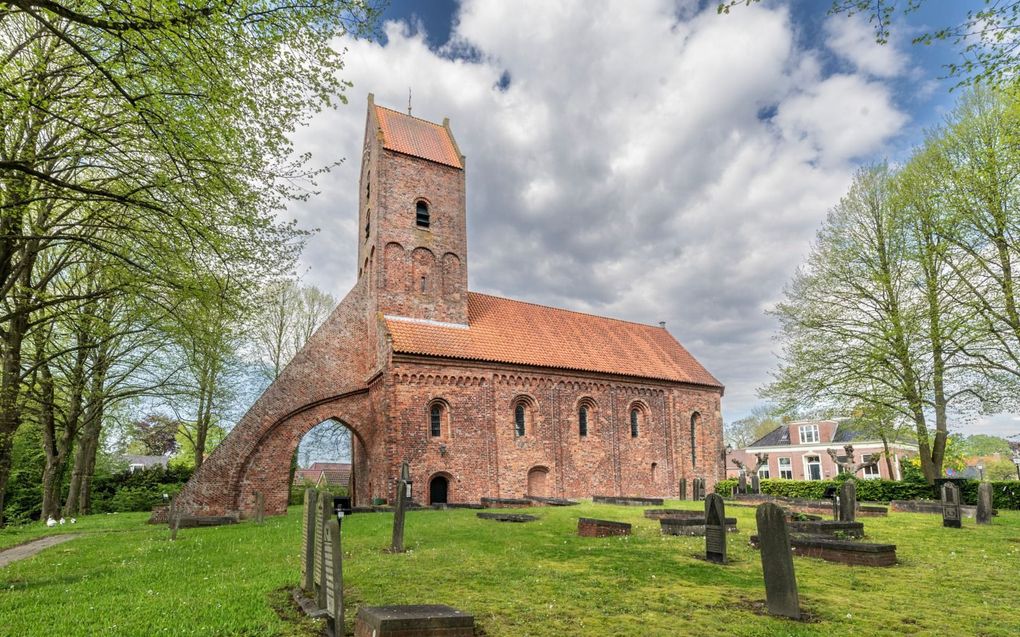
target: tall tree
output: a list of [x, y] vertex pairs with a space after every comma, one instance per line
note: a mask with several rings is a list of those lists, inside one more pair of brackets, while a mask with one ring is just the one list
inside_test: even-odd
[[296, 280], [289, 278], [271, 282], [263, 292], [252, 332], [252, 348], [262, 376], [270, 382], [276, 379], [286, 365], [304, 345], [318, 327], [325, 321], [336, 304], [336, 299], [314, 286], [302, 285]]
[[[52, 308], [51, 317], [70, 311], [78, 300], [55, 292], [49, 285], [64, 263], [45, 254], [72, 246], [106, 256], [165, 293], [151, 292], [145, 298], [169, 311], [188, 294], [202, 295], [191, 273], [215, 270], [230, 279], [238, 268], [255, 270], [271, 256], [277, 266], [292, 260], [302, 238], [292, 225], [278, 225], [273, 216], [287, 200], [308, 196], [307, 182], [316, 175], [304, 156], [294, 159], [288, 135], [314, 112], [343, 102], [346, 85], [336, 74], [343, 64], [335, 36], [363, 33], [374, 24], [375, 7], [359, 0], [314, 0], [305, 3], [205, 0], [190, 2], [115, 0], [103, 3], [8, 0], [0, 2], [0, 195], [0, 491], [0, 523], [3, 513], [12, 438], [20, 424], [26, 378], [25, 349], [37, 313]], [[256, 290], [247, 277], [248, 295]]]
[[[958, 348], [946, 344], [952, 341], [951, 330], [960, 324], [947, 301], [944, 266], [928, 269], [934, 256], [918, 245], [918, 237], [894, 195], [893, 177], [885, 166], [860, 170], [848, 193], [828, 215], [804, 268], [799, 270], [774, 313], [780, 319], [784, 356], [774, 382], [763, 390], [764, 395], [787, 404], [838, 407], [847, 411], [862, 404], [894, 410], [912, 421], [918, 441], [923, 473], [930, 482], [941, 473], [946, 443], [948, 405], [970, 394], [959, 378], [964, 365]], [[928, 413], [935, 413], [934, 436], [929, 433]]]

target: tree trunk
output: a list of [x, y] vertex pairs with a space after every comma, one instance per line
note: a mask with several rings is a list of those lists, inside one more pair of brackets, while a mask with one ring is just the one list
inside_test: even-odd
[[881, 431], [880, 436], [883, 446], [889, 479], [891, 480], [895, 479], [894, 467], [892, 463], [892, 457], [887, 435]]

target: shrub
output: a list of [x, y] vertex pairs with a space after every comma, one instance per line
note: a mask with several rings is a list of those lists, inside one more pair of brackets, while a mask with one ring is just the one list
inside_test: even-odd
[[93, 482], [92, 497], [92, 509], [95, 513], [141, 511], [149, 511], [154, 506], [163, 504], [163, 494], [176, 495], [191, 476], [194, 470], [188, 467], [171, 467], [164, 469], [159, 467], [133, 472], [125, 471], [107, 476], [97, 476]]
[[[857, 480], [857, 495], [859, 500], [874, 502], [887, 502], [894, 500], [939, 499], [934, 488], [923, 481], [905, 480]], [[838, 487], [844, 480], [807, 481], [774, 479], [761, 480], [761, 490], [763, 494], [789, 498], [812, 499], [822, 499], [827, 487]], [[993, 507], [1000, 509], [1020, 510], [1020, 481], [991, 481], [993, 492]], [[961, 501], [965, 504], [973, 505], [977, 504], [978, 480], [968, 480], [955, 482], [961, 486]], [[738, 483], [734, 478], [716, 482], [715, 492], [725, 497], [731, 497]]]

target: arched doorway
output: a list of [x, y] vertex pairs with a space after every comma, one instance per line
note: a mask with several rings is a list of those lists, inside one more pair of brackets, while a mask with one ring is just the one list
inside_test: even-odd
[[527, 481], [527, 495], [538, 497], [547, 497], [547, 483], [548, 469], [545, 467], [534, 467], [528, 472]]
[[449, 481], [447, 477], [443, 475], [434, 475], [429, 482], [429, 504], [446, 504], [448, 501]]

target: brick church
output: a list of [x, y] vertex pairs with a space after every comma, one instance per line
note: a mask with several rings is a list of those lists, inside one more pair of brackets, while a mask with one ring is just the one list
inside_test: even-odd
[[703, 476], [709, 486], [724, 476], [721, 412], [722, 385], [662, 327], [607, 318], [469, 291], [464, 160], [447, 120], [440, 125], [376, 105], [370, 94], [361, 167], [357, 283], [325, 323], [200, 468], [177, 499], [182, 510], [198, 515], [246, 515], [253, 510], [256, 492], [264, 495], [267, 513], [285, 513], [291, 457], [305, 432], [331, 418], [353, 431], [353, 489], [357, 503], [391, 498], [401, 461], [408, 461], [417, 502], [476, 502], [483, 497], [629, 495], [678, 496], [680, 480]]

